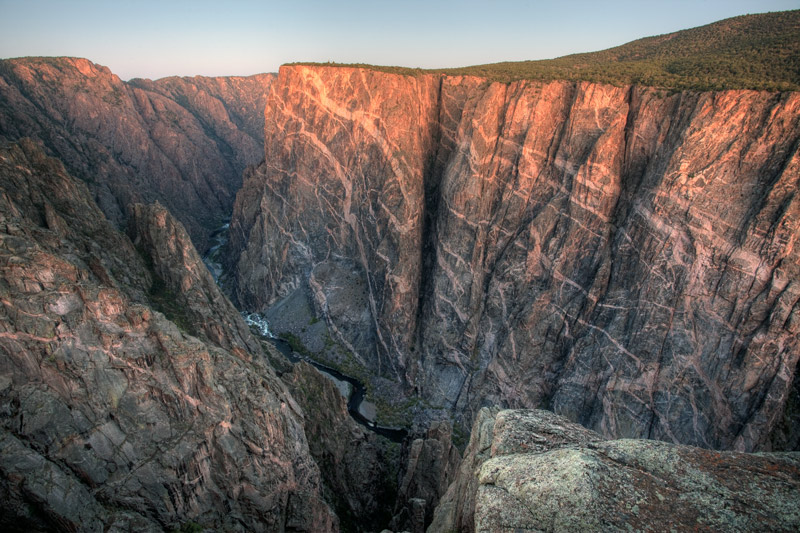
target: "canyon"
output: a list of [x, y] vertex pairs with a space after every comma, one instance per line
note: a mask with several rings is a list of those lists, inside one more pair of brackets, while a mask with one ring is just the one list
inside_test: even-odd
[[262, 312], [279, 302], [304, 299], [328, 331], [370, 374], [404, 384], [404, 390], [451, 414], [468, 428], [481, 406], [545, 407], [610, 437], [651, 438], [715, 449], [768, 450], [796, 379], [800, 291], [798, 262], [800, 98], [799, 94], [740, 91], [671, 94], [657, 89], [562, 82], [490, 83], [478, 78], [436, 75], [404, 76], [358, 68], [283, 66], [267, 97], [264, 164], [246, 174], [230, 224], [232, 293], [243, 309]]
[[[800, 247], [800, 93], [795, 91], [691, 90], [559, 80], [498, 81], [478, 76], [363, 66], [291, 64], [270, 75], [121, 80], [107, 68], [78, 58], [0, 59], [0, 526], [9, 531], [441, 531], [683, 529], [796, 531], [800, 525]], [[354, 420], [339, 385], [301, 358], [358, 380], [376, 412]], [[242, 317], [256, 317], [296, 353], [288, 359]], [[200, 258], [213, 250], [213, 274]]]

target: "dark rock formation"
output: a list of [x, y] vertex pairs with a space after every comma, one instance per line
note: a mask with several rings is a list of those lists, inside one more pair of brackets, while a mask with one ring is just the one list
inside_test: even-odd
[[404, 451], [404, 472], [399, 485], [397, 503], [391, 526], [396, 531], [424, 532], [432, 520], [434, 510], [456, 475], [461, 459], [459, 452], [452, 443], [452, 428], [449, 422], [443, 421], [432, 424], [424, 437], [411, 440]]
[[[322, 499], [318, 468], [309, 454], [300, 410], [268, 365], [234, 345], [229, 351], [189, 335], [149, 306], [153, 277], [128, 238], [114, 229], [93, 201], [85, 184], [68, 176], [60, 163], [47, 157], [30, 141], [0, 151], [0, 470], [0, 526], [5, 530], [125, 531], [159, 531], [199, 526], [228, 531], [336, 530], [336, 519]], [[139, 229], [168, 251], [155, 259], [154, 270], [168, 280], [195, 280], [194, 273], [179, 275], [168, 268], [194, 265], [192, 250], [173, 263], [186, 241], [178, 225], [155, 214], [139, 220]], [[193, 295], [202, 288], [192, 282], [187, 295], [190, 307], [198, 302]], [[217, 312], [215, 297], [208, 295], [209, 316]]]
[[495, 414], [485, 408], [479, 413], [467, 456], [459, 477], [449, 490], [428, 532], [463, 531], [696, 531], [796, 531], [800, 523], [800, 453], [753, 454], [708, 451], [700, 448], [643, 440], [605, 440], [598, 434], [547, 411], [502, 411]]
[[474, 531], [475, 498], [478, 488], [478, 478], [482, 464], [491, 457], [491, 446], [493, 441], [495, 418], [500, 410], [494, 407], [481, 409], [476, 416], [472, 430], [469, 443], [466, 449], [457, 474], [435, 509], [434, 516], [428, 531], [435, 532], [442, 532], [457, 531], [467, 533]]
[[245, 166], [262, 161], [262, 130], [253, 127], [255, 122], [263, 123], [264, 96], [274, 75], [261, 75], [244, 78], [172, 78], [157, 81], [137, 80], [133, 83], [123, 82], [106, 68], [83, 59], [63, 58], [26, 58], [0, 61], [0, 139], [13, 140], [30, 137], [41, 141], [48, 153], [62, 160], [70, 173], [86, 182], [104, 213], [119, 226], [126, 222], [128, 205], [158, 201], [166, 206], [185, 226], [200, 249], [205, 249], [210, 231], [228, 216]]
[[363, 429], [348, 414], [345, 400], [333, 382], [307, 363], [302, 362], [295, 365], [291, 371], [282, 376], [292, 395], [302, 407], [304, 414], [304, 425], [309, 444], [309, 449], [320, 468], [326, 491], [326, 497], [335, 509], [343, 531], [378, 531], [388, 525], [397, 490], [398, 452], [392, 453], [398, 446], [384, 438]]
[[800, 263], [797, 243], [800, 200], [795, 193], [800, 183], [800, 93], [737, 91], [667, 94], [656, 89], [559, 82], [488, 83], [481, 79], [435, 75], [401, 76], [366, 69], [286, 66], [270, 89], [266, 113], [265, 164], [248, 174], [237, 197], [231, 229], [236, 299], [248, 309], [262, 310], [299, 289], [311, 293], [316, 312], [336, 338], [373, 374], [394, 377], [438, 407], [450, 409], [468, 423], [482, 405], [546, 406], [607, 436], [661, 439], [712, 448], [765, 449], [788, 396], [800, 352]]

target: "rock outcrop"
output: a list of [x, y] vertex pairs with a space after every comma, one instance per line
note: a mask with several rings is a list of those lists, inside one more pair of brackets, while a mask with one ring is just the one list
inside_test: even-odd
[[[0, 476], [0, 525], [4, 530], [127, 531], [195, 530], [199, 527], [230, 531], [325, 531], [337, 529], [337, 520], [322, 498], [319, 471], [309, 453], [302, 423], [302, 413], [268, 365], [234, 345], [230, 351], [187, 334], [148, 305], [154, 277], [128, 238], [113, 228], [93, 201], [87, 186], [66, 174], [62, 164], [45, 156], [32, 141], [0, 150]], [[187, 242], [172, 221], [163, 225], [157, 209], [152, 217], [139, 219], [140, 227], [155, 223], [154, 239], [167, 235], [182, 246]], [[167, 279], [197, 279], [167, 272], [155, 256], [154, 270]], [[193, 284], [188, 291], [189, 296], [201, 288]], [[172, 249], [165, 257], [177, 257]]]
[[172, 307], [183, 311], [182, 322], [192, 329], [192, 333], [213, 344], [244, 358], [264, 356], [260, 343], [254, 339], [244, 319], [218, 287], [209, 271], [196, 251], [184, 227], [162, 206], [158, 203], [150, 205], [135, 204], [131, 209], [129, 233], [133, 242], [150, 262], [156, 283], [150, 291], [151, 299], [162, 297]]
[[237, 198], [230, 230], [235, 298], [248, 310], [263, 310], [298, 289], [311, 293], [317, 315], [325, 320], [332, 335], [374, 374], [398, 379], [433, 405], [449, 409], [468, 424], [483, 404], [549, 408], [609, 437], [646, 437], [718, 449], [766, 450], [794, 380], [800, 349], [800, 248], [797, 243], [800, 214], [800, 94], [739, 91], [665, 93], [657, 89], [560, 82], [489, 83], [478, 78], [435, 75], [404, 76], [365, 69], [294, 65], [283, 67], [267, 98], [265, 137], [266, 163], [249, 173]]
[[62, 160], [70, 173], [86, 182], [98, 204], [109, 219], [118, 225], [126, 223], [128, 205], [160, 201], [183, 223], [199, 248], [204, 251], [210, 232], [230, 215], [232, 203], [245, 167], [262, 161], [263, 128], [254, 128], [255, 121], [262, 124], [265, 94], [274, 76], [269, 74], [240, 78], [171, 78], [155, 81], [137, 79], [127, 84], [107, 69], [84, 59], [66, 58], [25, 58], [0, 61], [0, 139], [12, 141], [28, 136], [40, 141], [48, 153]]
[[403, 472], [398, 489], [398, 496], [391, 528], [396, 531], [423, 532], [431, 522], [434, 510], [456, 475], [461, 459], [460, 454], [452, 442], [452, 428], [449, 422], [442, 421], [433, 423], [424, 436], [406, 442], [406, 448], [403, 453], [404, 465]]
[[749, 454], [734, 452], [719, 452], [656, 441], [627, 439], [606, 441], [598, 434], [547, 411], [508, 410], [497, 413], [484, 408], [479, 414], [467, 456], [458, 480], [450, 488], [444, 505], [440, 505], [429, 533], [452, 531], [686, 531], [796, 531], [800, 523], [800, 453]]

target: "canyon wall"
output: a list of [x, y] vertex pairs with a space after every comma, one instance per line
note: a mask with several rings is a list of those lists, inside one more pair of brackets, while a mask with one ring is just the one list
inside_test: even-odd
[[98, 204], [109, 219], [119, 225], [125, 225], [132, 203], [160, 201], [185, 225], [198, 248], [205, 250], [210, 232], [229, 216], [244, 168], [262, 160], [264, 99], [274, 75], [266, 74], [247, 77], [209, 78], [204, 77], [122, 81], [107, 69], [84, 59], [66, 58], [24, 58], [0, 61], [0, 140], [15, 141], [23, 137], [30, 137], [40, 142], [48, 153], [62, 160], [71, 174], [87, 182]]
[[297, 291], [305, 292], [331, 333], [371, 372], [398, 380], [436, 406], [451, 410], [468, 425], [480, 406], [547, 407], [609, 437], [645, 437], [715, 448], [769, 449], [769, 434], [782, 415], [800, 357], [800, 264], [797, 245], [800, 201], [795, 195], [800, 179], [800, 94], [744, 91], [666, 93], [655, 89], [561, 82], [488, 83], [483, 79], [429, 74], [410, 77], [360, 68], [283, 66], [266, 101], [265, 163], [247, 174], [235, 203], [231, 234], [234, 297], [248, 310], [263, 310]]
[[[310, 454], [303, 427], [303, 413], [262, 355], [248, 351], [255, 343], [239, 315], [214, 285], [180, 225], [162, 207], [138, 208], [134, 234], [145, 261], [129, 238], [115, 229], [95, 204], [86, 185], [66, 174], [61, 163], [44, 155], [38, 145], [28, 140], [0, 150], [0, 524], [4, 531], [192, 531], [200, 529], [235, 531], [336, 531], [338, 520], [323, 499], [319, 469]], [[155, 309], [163, 291], [186, 291], [174, 305], [192, 320], [199, 336], [190, 335], [182, 321], [173, 321]]]

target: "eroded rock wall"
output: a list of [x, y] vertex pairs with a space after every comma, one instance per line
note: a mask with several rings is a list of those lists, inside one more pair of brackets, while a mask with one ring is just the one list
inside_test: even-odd
[[304, 284], [310, 287], [317, 306], [336, 318], [328, 325], [362, 362], [378, 373], [402, 374], [408, 365], [408, 347], [414, 343], [419, 293], [420, 242], [423, 228], [424, 183], [427, 159], [435, 154], [431, 128], [436, 127], [438, 83], [434, 79], [393, 77], [387, 85], [384, 77], [371, 71], [354, 70], [341, 77], [331, 77], [329, 72], [298, 68], [281, 69], [282, 80], [269, 94], [266, 109], [265, 165], [247, 176], [236, 205], [230, 233], [232, 249], [238, 254], [236, 296], [246, 308], [262, 308]]
[[234, 353], [243, 358], [264, 357], [260, 343], [255, 340], [243, 318], [216, 284], [211, 274], [195, 249], [184, 227], [159, 203], [148, 205], [138, 204], [132, 205], [129, 233], [134, 244], [152, 268], [158, 294], [151, 288], [151, 298], [169, 299], [172, 307], [181, 311], [183, 321], [193, 334], [214, 345]]
[[381, 531], [390, 523], [391, 511], [397, 495], [397, 472], [399, 468], [399, 445], [368, 431], [356, 423], [347, 412], [346, 401], [333, 382], [309, 364], [302, 361], [280, 376], [304, 411], [304, 426], [311, 454], [319, 465], [325, 490], [325, 496], [336, 512], [343, 531]]
[[396, 531], [408, 531], [412, 533], [423, 533], [433, 518], [434, 510], [456, 476], [461, 460], [460, 454], [452, 441], [452, 429], [449, 422], [436, 422], [430, 426], [426, 434], [414, 439], [407, 439], [404, 444], [403, 457], [404, 466], [399, 486], [397, 502], [395, 506], [395, 514], [391, 523], [391, 528]]
[[[61, 163], [45, 156], [34, 142], [27, 141], [0, 151], [0, 514], [0, 526], [7, 530], [122, 531], [156, 531], [203, 528], [231, 531], [336, 531], [338, 521], [322, 498], [319, 470], [309, 453], [302, 423], [302, 412], [268, 364], [237, 346], [226, 349], [188, 334], [149, 306], [154, 276], [130, 240], [111, 225], [93, 201], [86, 185], [66, 174]], [[189, 242], [175, 220], [159, 218], [137, 218], [141, 230], [166, 250], [154, 259], [153, 270], [167, 279], [197, 280], [191, 272], [182, 277], [166, 269], [185, 267], [181, 262], [170, 262], [169, 244]], [[201, 286], [193, 285], [186, 293], [195, 298], [185, 304], [199, 306]], [[208, 315], [224, 309], [207, 294]]]
[[800, 203], [795, 194], [800, 178], [800, 94], [741, 91], [667, 94], [656, 89], [559, 82], [488, 83], [480, 79], [431, 75], [403, 76], [362, 69], [284, 66], [268, 95], [265, 134], [266, 163], [246, 176], [235, 205], [231, 231], [236, 298], [249, 310], [264, 309], [302, 286], [313, 294], [315, 308], [334, 334], [371, 372], [404, 381], [409, 391], [470, 421], [481, 405], [546, 406], [608, 436], [654, 438], [714, 448], [761, 449], [781, 412], [797, 366], [800, 286], [797, 240]]

